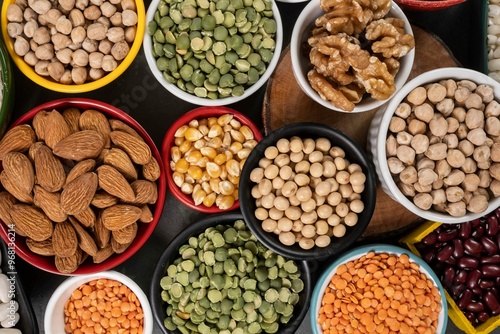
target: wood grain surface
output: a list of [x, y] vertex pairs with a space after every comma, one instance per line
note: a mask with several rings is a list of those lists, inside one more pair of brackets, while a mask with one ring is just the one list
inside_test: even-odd
[[[264, 128], [266, 134], [284, 125], [303, 121], [325, 123], [345, 133], [360, 145], [366, 148], [368, 128], [376, 110], [353, 114], [336, 112], [323, 107], [312, 100], [301, 90], [294, 77], [291, 62], [289, 46], [283, 52], [282, 57], [273, 75], [269, 80], [264, 98], [262, 115]], [[374, 215], [363, 237], [370, 237], [391, 234], [418, 223], [420, 219], [401, 205], [390, 198], [379, 186], [377, 190], [377, 200]], [[422, 73], [436, 68], [460, 66], [449, 50], [438, 38], [416, 26], [412, 26], [415, 38], [415, 60], [409, 80]]]

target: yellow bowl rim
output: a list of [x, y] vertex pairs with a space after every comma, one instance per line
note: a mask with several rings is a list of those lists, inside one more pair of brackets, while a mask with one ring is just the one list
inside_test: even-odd
[[135, 0], [138, 18], [136, 35], [128, 54], [117, 67], [117, 68], [102, 78], [97, 80], [78, 85], [74, 84], [69, 85], [61, 84], [45, 78], [37, 74], [32, 67], [25, 63], [23, 59], [14, 52], [14, 43], [12, 39], [8, 34], [7, 29], [7, 9], [9, 5], [15, 2], [15, 0], [5, 0], [2, 5], [1, 18], [1, 28], [2, 36], [9, 54], [16, 65], [29, 79], [41, 86], [50, 90], [65, 93], [80, 93], [92, 91], [105, 86], [121, 75], [131, 64], [141, 48], [145, 30], [145, 6], [143, 0]]

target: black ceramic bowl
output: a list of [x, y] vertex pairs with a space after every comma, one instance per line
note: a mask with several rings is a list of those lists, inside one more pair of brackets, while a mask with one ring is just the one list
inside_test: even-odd
[[0, 98], [0, 137], [3, 135], [11, 118], [12, 111], [14, 103], [14, 73], [9, 54], [5, 46], [4, 42], [0, 38], [0, 64], [1, 86], [1, 92], [2, 98]]
[[[210, 227], [214, 227], [218, 225], [233, 225], [235, 221], [244, 219], [240, 213], [224, 213], [222, 214], [210, 215], [189, 226], [175, 237], [165, 250], [157, 262], [157, 265], [153, 274], [150, 292], [150, 300], [154, 318], [164, 334], [180, 334], [179, 330], [174, 332], [165, 329], [164, 322], [166, 315], [167, 304], [162, 300], [161, 295], [162, 289], [160, 285], [160, 281], [164, 275], [165, 277], [168, 266], [180, 256], [179, 249], [182, 245], [187, 244], [190, 237], [196, 237]], [[308, 311], [309, 307], [312, 288], [311, 279], [311, 275], [308, 263], [304, 261], [296, 261], [301, 273], [301, 278], [304, 283], [304, 288], [300, 294], [299, 300], [294, 309], [294, 315], [286, 325], [280, 325], [278, 333], [283, 334], [293, 334], [301, 324]]]
[[[287, 125], [272, 132], [256, 145], [248, 157], [244, 165], [240, 178], [239, 192], [240, 208], [249, 228], [261, 243], [277, 253], [292, 259], [303, 260], [320, 260], [339, 253], [354, 243], [359, 236], [364, 232], [370, 221], [374, 210], [376, 199], [376, 181], [374, 168], [372, 163], [362, 148], [357, 145], [353, 140], [335, 128], [319, 123], [304, 122]], [[356, 225], [347, 228], [345, 235], [339, 238], [333, 238], [330, 244], [326, 247], [315, 246], [308, 250], [303, 249], [296, 243], [291, 246], [286, 246], [280, 242], [278, 235], [264, 231], [261, 225], [262, 221], [255, 217], [256, 201], [251, 195], [251, 191], [255, 183], [250, 180], [250, 172], [259, 165], [259, 160], [264, 157], [264, 152], [266, 148], [277, 143], [278, 139], [285, 138], [289, 139], [295, 135], [303, 139], [309, 138], [316, 139], [321, 137], [329, 139], [332, 146], [337, 146], [343, 149], [349, 162], [359, 164], [366, 176], [365, 188], [361, 194], [361, 199], [364, 204], [364, 210], [358, 214], [358, 221]]]

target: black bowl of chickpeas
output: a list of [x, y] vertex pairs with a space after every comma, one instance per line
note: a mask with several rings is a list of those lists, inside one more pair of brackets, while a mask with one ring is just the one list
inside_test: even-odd
[[319, 123], [305, 122], [287, 125], [272, 132], [256, 145], [248, 157], [241, 174], [239, 188], [240, 209], [250, 229], [265, 246], [278, 253], [293, 259], [318, 260], [337, 254], [354, 243], [365, 230], [372, 217], [376, 200], [376, 182], [374, 168], [363, 149], [347, 136], [335, 128]]

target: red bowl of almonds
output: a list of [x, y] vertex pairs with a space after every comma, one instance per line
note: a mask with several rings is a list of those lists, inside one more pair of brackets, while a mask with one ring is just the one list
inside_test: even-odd
[[180, 202], [195, 210], [207, 213], [218, 213], [233, 210], [239, 208], [238, 189], [240, 174], [247, 157], [251, 151], [263, 137], [257, 127], [251, 120], [241, 113], [228, 107], [199, 107], [188, 112], [176, 120], [171, 126], [164, 137], [161, 150], [163, 159], [165, 163], [165, 172], [169, 189]]
[[0, 236], [8, 243], [14, 243], [18, 255], [29, 263], [43, 270], [58, 274], [89, 274], [110, 269], [122, 263], [139, 250], [153, 232], [162, 213], [166, 192], [166, 181], [161, 157], [153, 141], [141, 125], [120, 109], [99, 101], [82, 98], [66, 98], [48, 102], [34, 108], [15, 121], [0, 141], [0, 160], [2, 164], [0, 176]]

